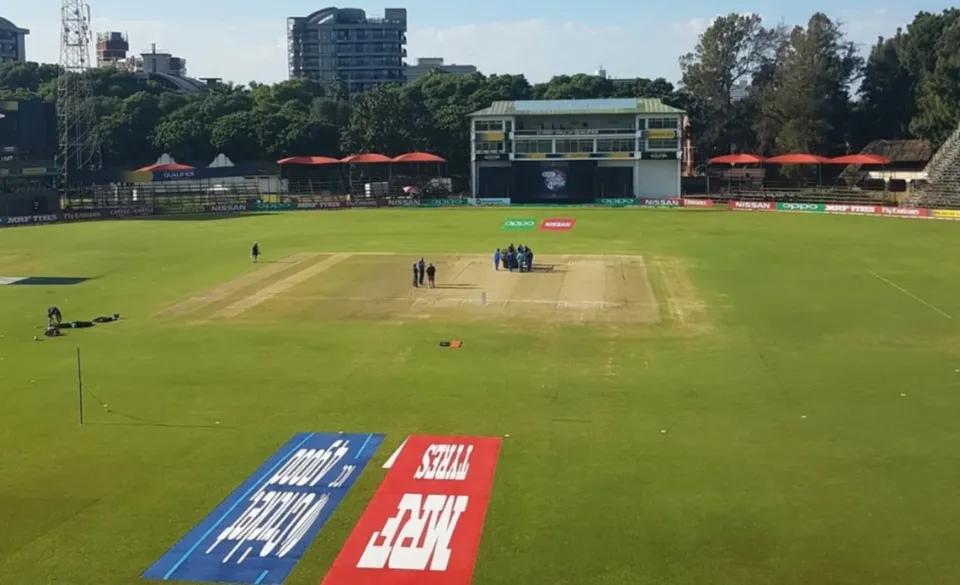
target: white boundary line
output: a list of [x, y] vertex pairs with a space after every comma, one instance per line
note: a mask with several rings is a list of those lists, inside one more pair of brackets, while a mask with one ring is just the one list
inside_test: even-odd
[[883, 277], [871, 270], [867, 270], [867, 272], [879, 280], [889, 285], [907, 295], [927, 307], [947, 318], [952, 320], [952, 316], [902, 287]]

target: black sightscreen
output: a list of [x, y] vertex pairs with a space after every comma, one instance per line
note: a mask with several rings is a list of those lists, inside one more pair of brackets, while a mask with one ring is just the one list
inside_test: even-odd
[[512, 167], [507, 166], [505, 167], [480, 167], [478, 170], [478, 185], [477, 196], [481, 198], [512, 198], [514, 189], [514, 172]]

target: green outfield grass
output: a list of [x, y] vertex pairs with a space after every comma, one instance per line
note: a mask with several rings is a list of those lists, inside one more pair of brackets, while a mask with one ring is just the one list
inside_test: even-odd
[[[0, 276], [74, 276], [92, 279], [76, 286], [0, 286], [0, 584], [119, 585], [140, 583], [139, 576], [296, 431], [383, 432], [386, 442], [286, 583], [317, 585], [385, 473], [379, 466], [409, 433], [505, 436], [473, 583], [477, 585], [875, 585], [960, 584], [960, 260], [960, 225], [950, 222], [760, 213], [539, 209], [535, 210], [417, 210], [289, 213], [194, 221], [184, 220], [120, 221], [0, 230]], [[455, 312], [428, 314], [416, 319], [367, 310], [363, 301], [324, 305], [323, 297], [356, 288], [356, 297], [406, 294], [408, 257], [488, 253], [513, 239], [545, 255], [614, 254], [643, 256], [660, 322], [554, 322], [546, 312], [459, 321]], [[396, 258], [355, 255], [234, 318], [210, 317], [261, 285], [247, 283], [211, 307], [188, 316], [165, 314], [173, 304], [251, 272], [247, 249], [256, 238], [269, 261], [312, 252], [311, 266], [336, 253], [392, 252]], [[125, 319], [43, 342], [31, 341], [54, 303], [69, 320], [119, 312]], [[576, 217], [571, 233], [500, 231], [506, 217]], [[88, 399], [87, 425], [77, 426], [76, 347], [83, 351], [85, 384], [110, 410]], [[444, 339], [463, 339], [461, 350], [439, 349]], [[276, 273], [275, 282], [299, 271], [293, 265]]]

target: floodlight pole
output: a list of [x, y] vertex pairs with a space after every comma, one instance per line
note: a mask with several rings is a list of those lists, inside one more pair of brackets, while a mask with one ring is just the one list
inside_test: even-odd
[[83, 389], [82, 380], [81, 357], [80, 347], [77, 347], [77, 369], [78, 389], [79, 411], [79, 423], [82, 427], [84, 421], [83, 412]]

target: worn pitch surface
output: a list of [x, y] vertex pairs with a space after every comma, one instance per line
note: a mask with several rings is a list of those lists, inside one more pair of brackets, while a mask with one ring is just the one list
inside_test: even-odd
[[[426, 258], [437, 268], [437, 288], [412, 287], [412, 266], [418, 257], [386, 254], [342, 254], [314, 255], [279, 262], [283, 269], [264, 264], [237, 278], [237, 286], [227, 283], [177, 303], [174, 313], [194, 321], [243, 320], [259, 321], [286, 318], [357, 318], [406, 321], [424, 319], [488, 320], [495, 319], [569, 323], [657, 323], [660, 319], [660, 308], [647, 275], [647, 266], [641, 256], [611, 255], [571, 255], [537, 256], [533, 273], [521, 273], [495, 269], [488, 255], [446, 255]], [[268, 272], [263, 278], [256, 278], [257, 272]]]

